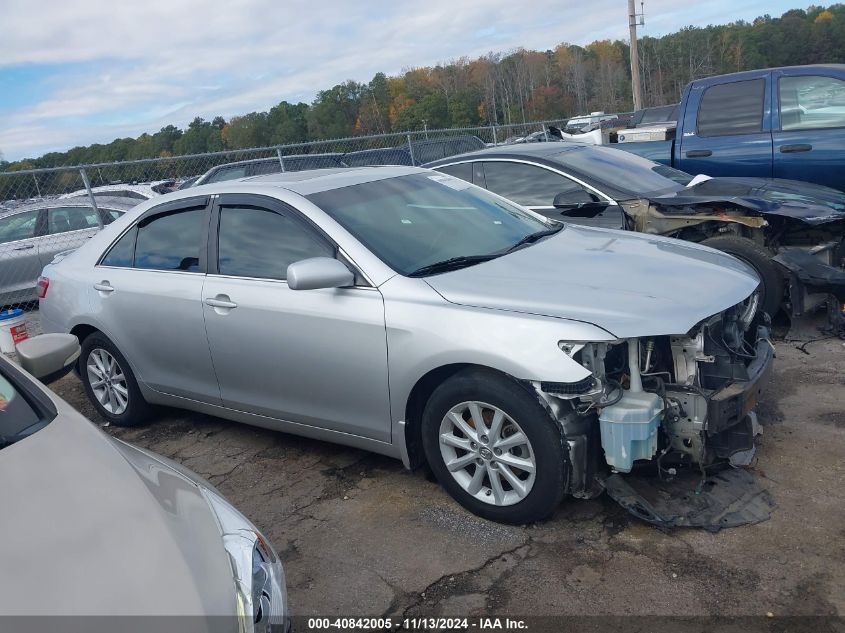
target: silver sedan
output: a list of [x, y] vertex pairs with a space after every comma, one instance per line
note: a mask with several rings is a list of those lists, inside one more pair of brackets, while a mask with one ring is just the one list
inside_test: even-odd
[[526, 523], [549, 515], [565, 495], [594, 496], [601, 473], [631, 471], [635, 461], [710, 463], [725, 456], [722, 444], [742, 449], [751, 437], [749, 415], [772, 358], [765, 325], [754, 321], [757, 277], [748, 266], [715, 250], [666, 238], [554, 223], [460, 179], [412, 167], [382, 167], [293, 172], [191, 188], [141, 204], [71, 255], [45, 268], [41, 312], [45, 330], [74, 333], [83, 341], [79, 371], [89, 397], [104, 417], [121, 426], [140, 423], [156, 404], [180, 407], [260, 426], [354, 446], [402, 459], [408, 468], [427, 463], [449, 493], [471, 511], [494, 520]]
[[99, 217], [87, 198], [59, 199], [46, 200], [16, 207], [12, 210], [0, 212], [0, 306], [36, 300], [36, 283], [42, 268], [60, 252], [78, 247], [104, 226], [110, 223], [138, 203], [138, 199], [105, 197], [98, 199]]

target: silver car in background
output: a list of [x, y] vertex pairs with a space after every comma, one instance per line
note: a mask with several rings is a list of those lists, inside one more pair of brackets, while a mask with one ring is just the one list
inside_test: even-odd
[[[106, 435], [36, 379], [0, 354], [0, 506], [0, 532], [5, 536], [0, 542], [0, 614], [46, 618], [39, 628], [46, 631], [57, 625], [49, 616], [174, 616], [158, 622], [164, 630], [247, 631], [283, 630], [289, 622], [285, 581], [281, 562], [266, 538], [207, 482], [179, 464]], [[49, 334], [27, 340], [17, 346], [20, 363], [48, 381], [70, 369], [81, 351], [77, 339], [69, 335]], [[116, 630], [121, 628], [113, 618], [91, 618], [78, 630]]]
[[765, 325], [752, 321], [758, 278], [746, 264], [709, 248], [661, 237], [554, 223], [458, 178], [412, 167], [377, 167], [293, 172], [191, 188], [144, 203], [42, 274], [48, 291], [39, 304], [46, 331], [75, 333], [83, 342], [79, 371], [89, 397], [103, 417], [120, 426], [136, 424], [148, 417], [152, 403], [181, 407], [251, 424], [354, 446], [402, 459], [409, 468], [427, 462], [448, 492], [469, 510], [493, 520], [522, 523], [548, 516], [566, 493], [584, 497], [597, 494], [597, 475], [608, 470], [629, 473], [635, 460], [709, 464], [747, 445], [752, 436], [750, 415], [773, 358]]
[[140, 200], [128, 198], [99, 197], [97, 201], [99, 212], [98, 216], [88, 198], [57, 199], [45, 200], [16, 207], [12, 210], [0, 211], [0, 306], [36, 300], [36, 283], [42, 269], [60, 252], [79, 247], [97, 232], [137, 204]]

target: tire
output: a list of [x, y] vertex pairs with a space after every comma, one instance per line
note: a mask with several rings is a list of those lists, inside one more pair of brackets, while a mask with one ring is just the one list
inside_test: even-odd
[[[151, 407], [144, 399], [127, 360], [107, 337], [99, 332], [94, 332], [83, 340], [79, 364], [79, 373], [87, 396], [102, 417], [117, 426], [127, 427], [139, 425], [146, 420], [151, 411]], [[111, 376], [107, 376], [108, 384], [102, 386], [102, 377], [98, 382], [98, 373], [101, 377], [107, 369], [111, 369]]]
[[772, 255], [768, 250], [749, 239], [735, 236], [718, 236], [701, 241], [701, 243], [736, 257], [748, 264], [756, 271], [761, 280], [759, 312], [761, 310], [773, 316], [779, 311], [784, 295], [784, 279], [776, 265], [771, 259]]
[[[437, 480], [454, 499], [472, 513], [497, 522], [521, 524], [545, 519], [558, 507], [567, 490], [569, 470], [568, 453], [564, 448], [565, 442], [557, 423], [526, 388], [512, 379], [492, 371], [472, 369], [458, 372], [435, 390], [426, 404], [422, 419], [423, 447], [429, 464]], [[484, 431], [479, 433], [474, 417], [484, 420]], [[514, 443], [520, 432], [527, 441]], [[496, 433], [497, 411], [501, 422]], [[495, 444], [509, 440], [498, 449]], [[534, 468], [520, 469], [516, 464]], [[516, 486], [509, 483], [516, 477]], [[451, 462], [453, 471], [446, 465]]]

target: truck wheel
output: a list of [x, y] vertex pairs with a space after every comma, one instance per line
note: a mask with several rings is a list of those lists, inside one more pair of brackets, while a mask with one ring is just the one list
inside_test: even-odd
[[86, 394], [101, 416], [116, 426], [134, 426], [143, 422], [150, 414], [150, 405], [144, 400], [128, 362], [110, 340], [100, 332], [94, 332], [83, 340], [79, 364], [80, 375]]
[[427, 402], [422, 419], [422, 440], [427, 460], [437, 480], [456, 501], [475, 514], [490, 520], [508, 523], [528, 523], [546, 518], [558, 507], [567, 489], [569, 467], [564, 439], [556, 423], [535, 397], [514, 380], [491, 371], [471, 369], [459, 372], [438, 387]]
[[784, 280], [776, 265], [771, 259], [772, 255], [768, 250], [749, 239], [735, 236], [718, 236], [703, 240], [702, 244], [732, 255], [743, 261], [754, 268], [761, 280], [760, 293], [760, 304], [758, 310], [764, 311], [772, 317], [779, 311], [784, 294]]

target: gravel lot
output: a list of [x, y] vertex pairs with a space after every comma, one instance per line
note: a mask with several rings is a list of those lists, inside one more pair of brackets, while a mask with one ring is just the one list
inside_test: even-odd
[[[104, 428], [111, 434], [177, 460], [209, 479], [271, 538], [284, 560], [292, 608], [297, 615], [462, 615], [658, 614], [663, 615], [845, 615], [845, 347], [839, 339], [812, 342], [803, 354], [794, 343], [778, 342], [775, 376], [759, 406], [760, 418], [765, 427], [755, 469], [779, 504], [770, 522], [715, 533], [686, 529], [663, 531], [634, 519], [605, 497], [592, 501], [566, 500], [552, 519], [542, 524], [519, 527], [496, 525], [467, 514], [423, 474], [406, 472], [399, 462], [360, 451], [255, 428], [197, 414], [164, 409], [147, 427], [132, 429]], [[95, 422], [102, 423], [85, 396], [77, 377], [70, 375], [52, 386], [58, 393]]]

